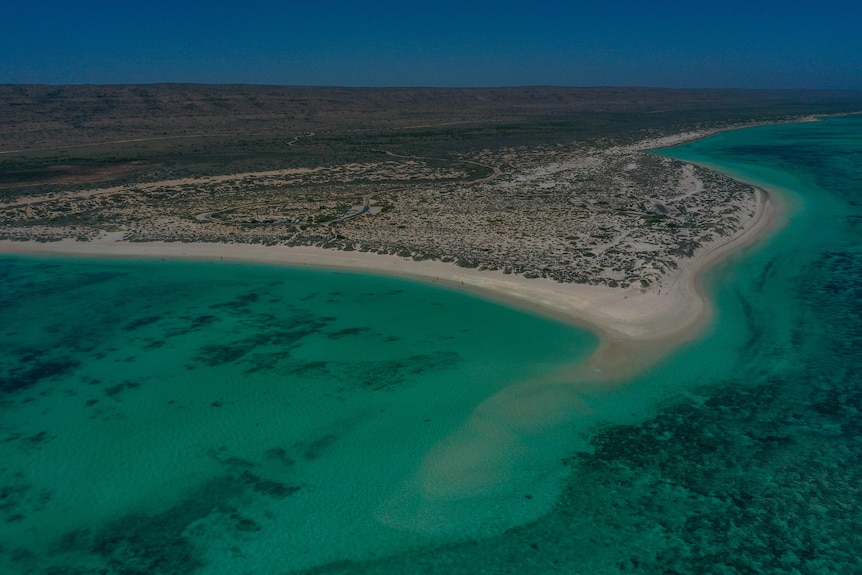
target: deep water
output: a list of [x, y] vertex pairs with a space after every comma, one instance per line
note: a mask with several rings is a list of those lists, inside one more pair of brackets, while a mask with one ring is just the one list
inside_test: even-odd
[[[789, 206], [788, 222], [769, 239], [712, 271], [707, 282], [718, 305], [715, 319], [701, 337], [626, 385], [581, 395], [571, 417], [511, 438], [505, 453], [514, 464], [477, 498], [450, 496], [444, 482], [471, 465], [470, 450], [444, 474], [416, 474], [442, 444], [445, 448], [478, 406], [517, 383], [542, 379], [590, 352], [596, 341], [586, 333], [463, 295], [407, 282], [368, 276], [209, 263], [122, 261], [3, 257], [0, 267], [0, 573], [584, 573], [862, 573], [862, 351], [862, 116], [732, 131], [660, 153], [705, 164], [783, 195]], [[476, 443], [475, 462], [488, 455]]]

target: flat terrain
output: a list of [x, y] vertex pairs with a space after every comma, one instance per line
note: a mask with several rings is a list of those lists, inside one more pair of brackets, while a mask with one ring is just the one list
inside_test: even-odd
[[670, 90], [630, 88], [385, 89], [297, 88], [259, 86], [150, 85], [142, 86], [0, 86], [0, 239], [52, 241], [67, 238], [90, 239], [121, 230], [126, 241], [216, 242], [299, 245], [389, 254], [571, 282], [660, 290], [687, 261], [721, 245], [749, 223], [762, 199], [754, 189], [703, 169], [646, 153], [648, 149], [706, 135], [723, 129], [862, 109], [862, 93], [809, 91]]

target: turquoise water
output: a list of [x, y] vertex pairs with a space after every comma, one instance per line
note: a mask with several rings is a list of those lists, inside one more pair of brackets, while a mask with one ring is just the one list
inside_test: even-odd
[[[6, 257], [0, 259], [3, 323], [0, 329], [0, 439], [0, 573], [41, 573], [57, 567], [126, 573], [238, 572], [275, 573], [342, 559], [359, 560], [432, 541], [453, 540], [531, 519], [553, 503], [550, 491], [544, 501], [499, 503], [515, 485], [502, 485], [492, 497], [459, 497], [459, 507], [471, 513], [459, 523], [451, 520], [450, 502], [421, 491], [449, 489], [446, 473], [416, 478], [429, 451], [453, 433], [478, 405], [501, 389], [534, 378], [588, 354], [596, 342], [591, 334], [465, 295], [411, 282], [353, 274], [198, 262], [125, 261]], [[540, 455], [556, 443], [554, 436], [538, 434], [549, 441], [535, 444], [534, 473], [521, 483], [547, 482], [565, 471], [558, 458]], [[469, 462], [446, 461], [460, 469]]]
[[[786, 225], [769, 240], [734, 257], [707, 278], [718, 307], [715, 320], [700, 337], [639, 378], [604, 392], [559, 378], [560, 368], [587, 355], [596, 342], [588, 334], [461, 295], [392, 279], [208, 263], [82, 261], [65, 259], [2, 258], [2, 387], [0, 462], [0, 571], [8, 573], [850, 573], [862, 571], [862, 353], [858, 350], [862, 327], [862, 117], [738, 130], [661, 153], [709, 165], [782, 194], [791, 208]], [[530, 410], [553, 408], [538, 420]]]
[[784, 228], [759, 246], [744, 251], [710, 274], [708, 283], [717, 302], [716, 319], [701, 337], [649, 372], [606, 394], [584, 397], [596, 423], [589, 429], [587, 449], [574, 450], [564, 459], [569, 469], [563, 490], [549, 513], [495, 536], [426, 547], [364, 563], [333, 563], [313, 573], [534, 573], [611, 574], [862, 573], [862, 351], [862, 116], [734, 131], [661, 153], [710, 165], [783, 194], [792, 211]]

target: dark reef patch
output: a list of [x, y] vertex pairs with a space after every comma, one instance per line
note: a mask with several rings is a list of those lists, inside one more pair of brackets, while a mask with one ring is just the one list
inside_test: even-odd
[[147, 339], [142, 347], [142, 349], [149, 351], [155, 350], [163, 347], [167, 342], [164, 340]]
[[191, 324], [192, 329], [198, 329], [209, 326], [213, 323], [218, 319], [216, 316], [210, 315], [200, 315], [192, 319], [190, 324]]
[[255, 463], [247, 459], [237, 457], [229, 454], [226, 446], [222, 446], [216, 449], [211, 449], [207, 450], [207, 455], [217, 461], [221, 464], [232, 470], [241, 470], [250, 469], [256, 467]]
[[350, 336], [357, 336], [371, 331], [371, 328], [365, 327], [354, 327], [352, 328], [345, 328], [329, 334], [326, 336], [330, 339], [335, 340]]
[[312, 375], [324, 375], [328, 374], [327, 367], [330, 362], [324, 361], [309, 361], [305, 362], [291, 362], [288, 372], [290, 374], [302, 376]]
[[266, 451], [265, 456], [268, 459], [277, 461], [288, 467], [295, 464], [295, 460], [289, 456], [289, 454], [286, 449], [278, 447], [276, 448], [272, 448]]
[[199, 362], [205, 365], [212, 367], [234, 362], [242, 358], [253, 350], [254, 346], [253, 342], [243, 340], [230, 344], [209, 344], [200, 348], [195, 358]]
[[303, 487], [296, 485], [289, 485], [276, 481], [263, 478], [248, 471], [245, 471], [238, 477], [242, 484], [249, 487], [257, 493], [278, 499], [282, 499], [290, 496], [300, 491]]
[[299, 442], [294, 445], [300, 451], [303, 458], [309, 461], [312, 461], [319, 458], [323, 453], [327, 449], [335, 443], [339, 438], [339, 436], [331, 433], [310, 442]]
[[436, 351], [426, 354], [420, 354], [401, 359], [376, 362], [359, 362], [351, 365], [349, 376], [361, 386], [375, 391], [393, 388], [416, 376], [455, 367], [462, 359], [457, 352], [447, 351]]
[[220, 319], [218, 317], [210, 314], [193, 316], [183, 316], [179, 319], [184, 322], [179, 326], [168, 329], [162, 334], [163, 339], [166, 340], [187, 335], [210, 327]]
[[217, 304], [213, 304], [208, 307], [211, 309], [225, 309], [235, 311], [241, 311], [248, 307], [259, 300], [260, 296], [258, 293], [250, 293], [238, 296], [227, 302]]
[[20, 392], [33, 386], [44, 380], [50, 380], [68, 376], [80, 366], [80, 362], [69, 357], [61, 357], [51, 358], [48, 353], [41, 350], [29, 350], [17, 356], [17, 363], [0, 365], [0, 392], [6, 394]]
[[46, 431], [42, 431], [28, 436], [21, 437], [21, 442], [27, 445], [31, 446], [35, 446], [46, 443], [51, 440], [56, 438], [56, 436], [48, 434]]
[[159, 315], [151, 315], [153, 316], [148, 316], [137, 319], [125, 325], [122, 329], [127, 332], [134, 331], [142, 327], [158, 322], [163, 317]]
[[[105, 573], [113, 575], [190, 575], [197, 572], [206, 565], [202, 550], [195, 544], [195, 537], [205, 534], [208, 522], [229, 526], [236, 538], [246, 538], [264, 529], [257, 521], [239, 512], [234, 502], [243, 498], [244, 494], [253, 493], [275, 499], [289, 497], [300, 490], [301, 486], [289, 485], [261, 477], [246, 470], [211, 479], [189, 493], [188, 497], [162, 512], [151, 514], [135, 513], [124, 516], [98, 527], [80, 529], [67, 533], [58, 540], [55, 546], [58, 555], [63, 555], [67, 565], [59, 565], [45, 573]], [[92, 568], [94, 558], [100, 558], [103, 567]], [[79, 558], [81, 564], [69, 563], [70, 556]]]
[[205, 564], [201, 552], [183, 535], [186, 528], [196, 521], [206, 517], [215, 511], [221, 498], [237, 496], [238, 492], [236, 484], [228, 479], [221, 478], [209, 481], [193, 495], [162, 513], [151, 515], [133, 514], [122, 517], [103, 526], [88, 538], [86, 534], [79, 533], [75, 535], [78, 545], [86, 541], [92, 554], [103, 558], [111, 572], [131, 575], [157, 573], [184, 575], [194, 573]]
[[43, 510], [53, 497], [53, 492], [47, 489], [37, 489], [35, 485], [22, 482], [23, 478], [17, 477], [18, 482], [0, 486], [0, 518], [7, 523], [17, 523], [23, 520], [28, 512], [38, 512]]
[[272, 370], [283, 360], [288, 358], [291, 350], [305, 338], [320, 332], [329, 323], [310, 314], [297, 314], [286, 320], [263, 314], [256, 314], [248, 318], [260, 329], [256, 334], [226, 343], [211, 343], [200, 348], [195, 358], [199, 362], [210, 367], [236, 362], [240, 362], [250, 365], [246, 373]]
[[129, 380], [125, 380], [118, 384], [108, 387], [104, 389], [104, 395], [111, 397], [115, 397], [127, 390], [135, 389], [140, 387], [142, 385], [140, 383]]

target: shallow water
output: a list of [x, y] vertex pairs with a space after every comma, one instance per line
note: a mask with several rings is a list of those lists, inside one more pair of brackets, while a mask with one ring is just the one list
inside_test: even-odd
[[710, 274], [709, 283], [717, 300], [717, 316], [704, 335], [649, 372], [603, 396], [589, 398], [588, 405], [608, 423], [590, 433], [590, 448], [570, 455], [567, 461], [570, 471], [563, 493], [550, 513], [496, 537], [420, 550], [362, 564], [329, 566], [318, 573], [356, 572], [465, 573], [853, 573], [862, 571], [862, 354], [862, 155], [862, 117], [856, 116], [734, 131], [661, 153], [714, 166], [728, 173], [781, 192], [793, 209], [787, 225], [767, 242], [740, 254]]
[[[587, 354], [596, 342], [584, 333], [457, 294], [388, 279], [213, 264], [3, 259], [3, 381], [23, 382], [22, 389], [3, 389], [0, 541], [4, 573], [44, 573], [53, 565], [75, 572], [151, 573], [285, 573], [309, 567], [313, 573], [786, 573], [852, 573], [862, 568], [862, 354], [857, 350], [862, 330], [862, 117], [734, 131], [662, 153], [711, 165], [784, 194], [793, 212], [782, 231], [712, 272], [708, 282], [717, 301], [717, 317], [701, 337], [635, 380], [603, 393], [573, 393], [569, 382], [555, 379], [559, 366]], [[559, 408], [534, 428], [528, 411], [537, 406]], [[494, 398], [527, 411], [502, 420]]]
[[[455, 430], [483, 399], [516, 382], [531, 379], [591, 352], [596, 338], [585, 332], [461, 294], [411, 282], [353, 274], [211, 263], [7, 257], [0, 259], [3, 323], [0, 333], [2, 397], [0, 433], [0, 550], [4, 573], [37, 572], [52, 566], [108, 567], [117, 572], [188, 571], [273, 573], [339, 559], [361, 559], [433, 540], [442, 541], [532, 519], [553, 502], [553, 492], [531, 505], [498, 505], [485, 498], [473, 502], [475, 514], [459, 524], [442, 515], [463, 484], [440, 469], [463, 470], [468, 461], [422, 462], [429, 450]], [[548, 482], [541, 474], [564, 472], [556, 456], [543, 458], [552, 463], [519, 483]], [[536, 448], [537, 463], [554, 442]], [[506, 483], [496, 495], [503, 498], [513, 485]], [[427, 476], [414, 478], [423, 467]]]

